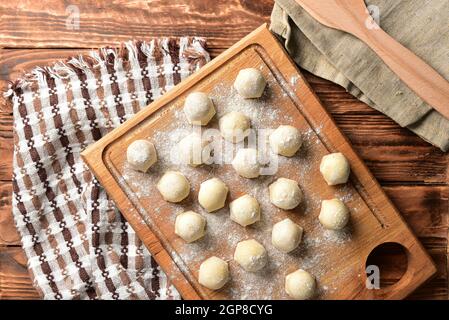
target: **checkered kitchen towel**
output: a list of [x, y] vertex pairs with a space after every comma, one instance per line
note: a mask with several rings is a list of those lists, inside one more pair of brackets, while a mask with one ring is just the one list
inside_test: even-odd
[[149, 42], [127, 42], [119, 49], [105, 48], [58, 63], [51, 67], [36, 68], [29, 74], [11, 84], [5, 95], [12, 99], [14, 116], [13, 214], [28, 260], [28, 265], [34, 284], [45, 299], [177, 299], [179, 295], [152, 258], [146, 249], [80, 158], [81, 151], [120, 124], [209, 61], [204, 39], [183, 37], [156, 39]]

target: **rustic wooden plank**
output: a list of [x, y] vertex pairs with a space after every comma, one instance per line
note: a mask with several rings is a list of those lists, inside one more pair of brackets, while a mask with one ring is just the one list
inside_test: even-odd
[[437, 272], [434, 277], [424, 284], [409, 296], [410, 299], [442, 299], [446, 300], [449, 299], [448, 274], [448, 269], [447, 250], [443, 249], [447, 247], [448, 242], [447, 239], [427, 237], [421, 237], [419, 239], [433, 260], [437, 268]]
[[0, 112], [0, 153], [1, 157], [0, 166], [0, 181], [10, 181], [12, 176], [12, 170], [13, 148], [13, 137], [12, 128], [13, 124], [12, 115], [4, 112]]
[[33, 67], [50, 65], [59, 60], [63, 60], [70, 56], [81, 54], [90, 51], [85, 49], [0, 49], [0, 56], [1, 65], [0, 72], [0, 80], [14, 80], [23, 74], [23, 72], [30, 71]]
[[448, 167], [448, 155], [429, 144], [408, 130], [400, 127], [391, 120], [380, 114], [374, 115], [358, 115], [333, 113], [331, 108], [329, 108], [338, 126], [346, 134], [359, 155], [380, 182], [388, 183], [439, 184], [445, 185], [447, 181]]
[[447, 256], [445, 250], [441, 248], [437, 249], [432, 249], [427, 246], [425, 246], [428, 252], [432, 258], [436, 265], [438, 270], [435, 276], [412, 293], [408, 298], [411, 299], [442, 299], [447, 300], [449, 297], [448, 281], [447, 266]]
[[386, 186], [384, 189], [389, 197], [401, 213], [404, 218], [417, 236], [421, 238], [439, 238], [447, 241], [448, 237], [449, 221], [449, 186], [439, 187], [395, 186]]
[[21, 248], [17, 247], [0, 247], [0, 299], [38, 299], [39, 295], [36, 289], [34, 288], [26, 267], [26, 258]]
[[0, 182], [0, 245], [20, 245], [20, 238], [13, 219], [12, 214], [11, 200], [12, 186], [10, 182]]
[[407, 298], [409, 300], [448, 300], [448, 291], [446, 285], [446, 280], [430, 280], [428, 283], [420, 287]]
[[210, 46], [215, 47], [227, 48], [264, 22], [268, 22], [274, 0], [247, 1], [229, 0], [216, 0], [213, 5], [205, 1], [194, 0], [186, 1], [158, 1], [157, 3], [138, 1], [127, 2], [123, 1], [113, 2], [107, 0], [78, 2], [77, 7], [80, 14], [79, 29], [72, 29], [69, 16], [71, 12], [67, 2], [54, 0], [43, 2], [28, 2], [24, 5], [18, 5], [16, 1], [3, 1], [0, 5], [0, 46], [12, 48], [62, 47], [71, 48], [88, 48], [106, 45], [116, 45], [120, 42], [134, 38], [148, 39], [150, 37], [167, 35], [171, 36], [192, 35], [208, 37]]

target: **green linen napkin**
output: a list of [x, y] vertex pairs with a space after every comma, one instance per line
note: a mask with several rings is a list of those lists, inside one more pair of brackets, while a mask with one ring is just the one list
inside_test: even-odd
[[[272, 13], [270, 29], [284, 41], [285, 48], [298, 65], [312, 73], [340, 85], [357, 98], [390, 117], [400, 125], [408, 128], [427, 141], [445, 151], [449, 150], [449, 120], [433, 109], [404, 84], [367, 45], [350, 34], [323, 26], [308, 14], [293, 0], [276, 0]], [[449, 1], [443, 0], [424, 1], [420, 0], [369, 0], [365, 3], [379, 14], [379, 24], [386, 32], [429, 64], [445, 78], [449, 81]]]

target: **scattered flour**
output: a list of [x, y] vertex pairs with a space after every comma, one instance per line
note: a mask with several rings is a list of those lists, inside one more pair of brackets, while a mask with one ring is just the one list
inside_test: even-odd
[[[213, 254], [229, 261], [232, 280], [222, 289], [223, 297], [234, 299], [287, 299], [284, 288], [285, 275], [299, 268], [307, 270], [317, 277], [320, 298], [338, 290], [341, 283], [338, 278], [346, 276], [337, 272], [335, 276], [324, 281], [324, 275], [334, 267], [332, 256], [337, 252], [349, 254], [352, 234], [350, 228], [338, 232], [323, 229], [317, 219], [322, 198], [336, 197], [344, 201], [351, 209], [351, 204], [359, 197], [356, 191], [349, 185], [334, 188], [328, 187], [323, 180], [316, 178], [320, 159], [326, 152], [317, 134], [321, 127], [314, 131], [296, 110], [288, 94], [278, 94], [281, 88], [270, 73], [265, 92], [261, 99], [242, 99], [228, 82], [219, 84], [209, 93], [218, 112], [207, 128], [218, 128], [218, 118], [231, 111], [241, 111], [249, 117], [253, 128], [269, 128], [274, 129], [281, 124], [288, 124], [298, 127], [303, 135], [304, 142], [299, 152], [292, 158], [278, 157], [279, 172], [272, 176], [262, 176], [257, 179], [246, 179], [237, 175], [229, 164], [235, 154], [230, 143], [219, 138], [227, 165], [202, 165], [195, 168], [173, 162], [173, 151], [176, 159], [176, 145], [181, 139], [192, 131], [192, 127], [187, 123], [180, 102], [170, 107], [175, 119], [163, 129], [155, 132], [147, 138], [155, 144], [159, 161], [145, 174], [132, 170], [123, 160], [120, 183], [139, 210], [133, 214], [140, 216], [140, 220], [151, 227], [171, 254], [174, 261], [188, 278], [196, 278], [199, 264]], [[287, 212], [274, 207], [269, 201], [268, 186], [277, 178], [282, 176], [297, 180], [303, 190], [305, 199], [299, 207]], [[262, 271], [254, 273], [245, 272], [233, 260], [233, 253], [237, 242], [253, 237], [264, 245], [269, 255], [269, 264]], [[171, 234], [162, 234], [161, 230], [173, 230], [176, 214], [188, 210], [194, 210], [207, 218], [207, 233], [204, 238], [188, 245]], [[169, 169], [181, 171], [191, 183], [191, 195], [178, 205], [162, 201], [155, 185], [164, 172]], [[208, 213], [200, 207], [196, 200], [200, 183], [214, 176], [219, 177], [231, 188], [225, 208], [213, 213]], [[281, 253], [271, 245], [271, 231], [273, 224], [287, 217], [304, 227], [303, 241], [297, 249], [288, 254]], [[261, 221], [244, 228], [229, 219], [229, 202], [245, 193], [257, 198], [261, 206]], [[280, 103], [291, 104], [286, 108], [280, 109], [275, 106]], [[295, 85], [298, 79], [292, 77], [290, 84]]]

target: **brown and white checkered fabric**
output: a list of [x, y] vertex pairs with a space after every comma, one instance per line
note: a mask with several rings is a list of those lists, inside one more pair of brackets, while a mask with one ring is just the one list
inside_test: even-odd
[[177, 299], [179, 295], [98, 183], [81, 159], [80, 152], [168, 90], [209, 61], [204, 38], [160, 38], [147, 42], [128, 42], [119, 49], [105, 48], [58, 63], [51, 67], [35, 68], [31, 73], [11, 84], [6, 95], [12, 99], [14, 115], [13, 215], [22, 239], [22, 244], [28, 258], [28, 266], [35, 285], [45, 299]]

